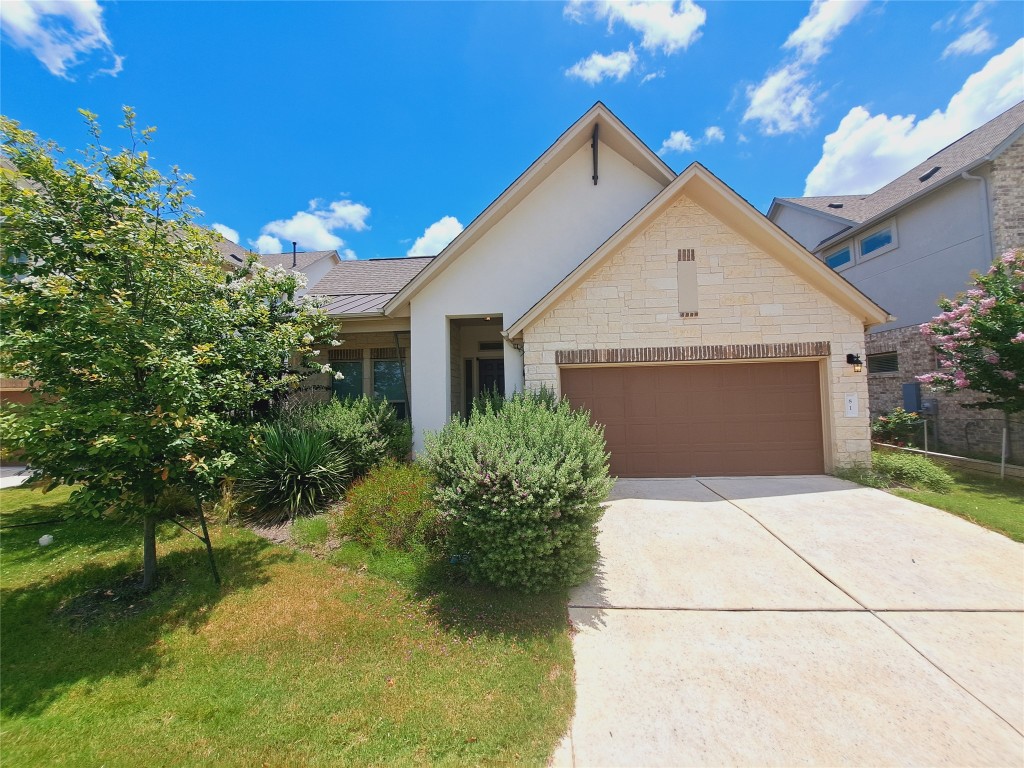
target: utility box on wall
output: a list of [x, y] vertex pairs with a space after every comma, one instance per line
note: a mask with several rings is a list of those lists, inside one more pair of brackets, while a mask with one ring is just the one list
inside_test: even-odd
[[921, 386], [919, 382], [911, 382], [902, 384], [903, 402], [904, 411], [920, 413], [922, 409]]

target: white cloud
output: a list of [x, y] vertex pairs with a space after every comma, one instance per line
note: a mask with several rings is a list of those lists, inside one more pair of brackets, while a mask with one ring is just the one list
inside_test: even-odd
[[942, 55], [942, 59], [950, 56], [978, 54], [986, 52], [995, 47], [996, 41], [985, 25], [966, 31], [947, 46]]
[[782, 46], [794, 52], [791, 59], [767, 74], [761, 82], [747, 87], [748, 106], [742, 118], [742, 122], [757, 121], [761, 132], [768, 136], [794, 132], [813, 125], [815, 117], [815, 94], [817, 86], [811, 80], [811, 68], [829, 50], [828, 46], [868, 5], [862, 0], [814, 0], [809, 12]]
[[606, 55], [596, 52], [566, 70], [566, 76], [579, 78], [593, 85], [611, 77], [620, 82], [631, 72], [637, 61], [637, 57], [631, 45], [628, 51], [616, 51]]
[[255, 241], [249, 240], [250, 244], [259, 254], [277, 254], [283, 252], [283, 246], [281, 241], [274, 237], [267, 235], [261, 235]]
[[718, 126], [711, 125], [707, 127], [704, 132], [704, 142], [706, 144], [723, 142], [725, 138], [724, 131]]
[[825, 138], [821, 158], [806, 178], [804, 194], [809, 196], [871, 192], [903, 173], [932, 154], [1024, 99], [1024, 37], [1005, 50], [992, 57], [981, 70], [971, 75], [943, 110], [937, 110], [919, 120], [913, 115], [873, 115], [863, 106], [853, 107], [834, 131]]
[[646, 84], [646, 83], [655, 79], [662, 78], [666, 75], [664, 70], [659, 70], [644, 75], [641, 80], [641, 85]]
[[767, 135], [776, 135], [793, 132], [814, 125], [814, 85], [807, 83], [808, 71], [797, 64], [788, 64], [770, 74], [757, 86], [748, 86], [747, 93], [749, 104], [742, 118], [743, 122], [758, 120], [761, 132]]
[[[271, 221], [262, 227], [258, 242], [266, 237], [268, 243], [272, 240], [290, 242], [294, 241], [302, 250], [338, 250], [346, 243], [335, 231], [339, 229], [362, 231], [368, 228], [366, 221], [371, 212], [370, 208], [362, 204], [343, 199], [325, 204], [320, 200], [311, 200], [307, 210], [298, 212], [289, 218]], [[260, 250], [265, 253], [272, 251]]]
[[339, 255], [344, 260], [356, 260], [358, 257], [356, 253], [351, 249], [346, 248], [341, 251]]
[[226, 239], [237, 244], [240, 242], [239, 237], [239, 233], [235, 230], [225, 225], [218, 223], [212, 223], [211, 228], [220, 234]]
[[802, 63], [816, 63], [828, 50], [828, 45], [867, 5], [866, 0], [814, 0], [810, 11], [782, 47], [796, 51], [798, 60]]
[[[687, 48], [700, 37], [702, 27], [706, 20], [706, 11], [691, 0], [645, 2], [636, 0], [600, 0], [589, 4], [594, 16], [608, 21], [609, 30], [613, 29], [615, 22], [621, 22], [642, 36], [641, 45], [645, 50], [670, 54]], [[577, 1], [569, 5], [580, 6], [584, 4]]]
[[422, 236], [416, 239], [413, 245], [405, 255], [409, 256], [420, 256], [435, 255], [439, 253], [463, 231], [463, 226], [454, 216], [445, 216], [426, 228]]
[[122, 69], [123, 58], [115, 52], [102, 19], [103, 10], [96, 0], [4, 0], [0, 5], [0, 28], [5, 41], [17, 48], [28, 50], [54, 75], [72, 80], [69, 70], [83, 63], [85, 58], [97, 53], [108, 66], [98, 70], [102, 73], [116, 76]]
[[691, 137], [681, 130], [671, 132], [668, 138], [664, 140], [658, 152], [659, 156], [671, 152], [676, 152], [681, 153], [691, 151], [696, 147], [695, 143]]

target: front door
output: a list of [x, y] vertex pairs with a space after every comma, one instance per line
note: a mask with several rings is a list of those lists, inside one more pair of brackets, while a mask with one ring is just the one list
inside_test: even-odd
[[491, 358], [487, 359], [478, 359], [478, 374], [479, 392], [487, 392], [496, 389], [499, 394], [504, 395], [505, 389], [504, 366], [504, 362], [503, 358]]

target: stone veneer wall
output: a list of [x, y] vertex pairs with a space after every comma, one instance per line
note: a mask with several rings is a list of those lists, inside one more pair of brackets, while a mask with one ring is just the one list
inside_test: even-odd
[[1024, 136], [1021, 136], [993, 161], [990, 179], [990, 190], [992, 209], [993, 243], [997, 256], [1012, 248], [1024, 247]]
[[[938, 412], [928, 416], [930, 435], [938, 441], [929, 447], [955, 454], [998, 456], [1001, 451], [1003, 425], [1008, 427], [1009, 459], [1015, 463], [1024, 463], [1024, 419], [1021, 415], [1005, 416], [999, 411], [964, 408], [963, 404], [976, 402], [985, 398], [971, 392], [949, 393], [935, 392], [922, 384], [922, 398], [935, 398]], [[903, 404], [902, 384], [915, 381], [915, 376], [936, 370], [934, 351], [916, 325], [869, 334], [866, 343], [867, 354], [897, 352], [898, 372], [868, 374], [868, 382], [871, 414], [873, 418]]]
[[[840, 467], [871, 460], [866, 374], [855, 374], [845, 360], [847, 352], [864, 353], [863, 323], [724, 225], [690, 199], [682, 196], [666, 211], [612, 255], [596, 271], [523, 332], [526, 386], [536, 389], [543, 385], [560, 391], [557, 352], [576, 349], [606, 350], [610, 349], [829, 342], [831, 353], [827, 358], [827, 402], [823, 416], [830, 431], [831, 455], [826, 449], [826, 462]], [[678, 313], [676, 274], [677, 250], [695, 249], [698, 287], [698, 317], [681, 318]], [[859, 416], [844, 417], [844, 395], [858, 395]]]

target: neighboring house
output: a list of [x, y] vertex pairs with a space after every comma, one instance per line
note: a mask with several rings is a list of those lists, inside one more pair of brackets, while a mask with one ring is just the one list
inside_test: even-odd
[[[307, 286], [296, 293], [301, 296], [308, 292], [309, 288], [326, 276], [341, 260], [336, 250], [328, 250], [271, 254], [259, 254], [258, 259], [265, 267], [283, 267], [301, 272], [306, 278]], [[232, 271], [244, 264], [250, 253], [247, 249], [220, 236], [216, 243], [216, 247], [223, 257], [225, 269]]]
[[423, 448], [424, 434], [466, 410], [474, 393], [494, 385], [507, 392], [546, 387], [588, 409], [606, 428], [613, 473], [624, 476], [817, 473], [870, 459], [866, 376], [847, 363], [847, 354], [864, 354], [864, 329], [888, 321], [887, 313], [810, 254], [701, 165], [694, 163], [678, 176], [600, 102], [577, 121], [435, 258], [341, 262], [309, 292], [330, 297], [329, 312], [342, 321], [343, 346], [321, 352], [345, 376], [340, 394], [376, 393], [404, 405], [414, 424], [416, 450]]
[[[1011, 248], [1024, 245], [1024, 101], [970, 133], [871, 194], [801, 198], [775, 198], [767, 216], [828, 265], [896, 317], [892, 321], [874, 328], [867, 341], [867, 362], [871, 413], [876, 416], [904, 403], [904, 385], [915, 383], [915, 376], [935, 370], [936, 356], [918, 328], [938, 313], [937, 299], [965, 290], [974, 271], [985, 271], [996, 256]], [[959, 404], [980, 399], [970, 392], [951, 395], [930, 392], [926, 386], [920, 391], [934, 437], [950, 451], [998, 455], [1004, 426], [1009, 428], [1012, 455], [1024, 460], [1024, 421], [997, 412], [962, 408]], [[914, 406], [918, 387], [908, 387], [907, 405]]]

